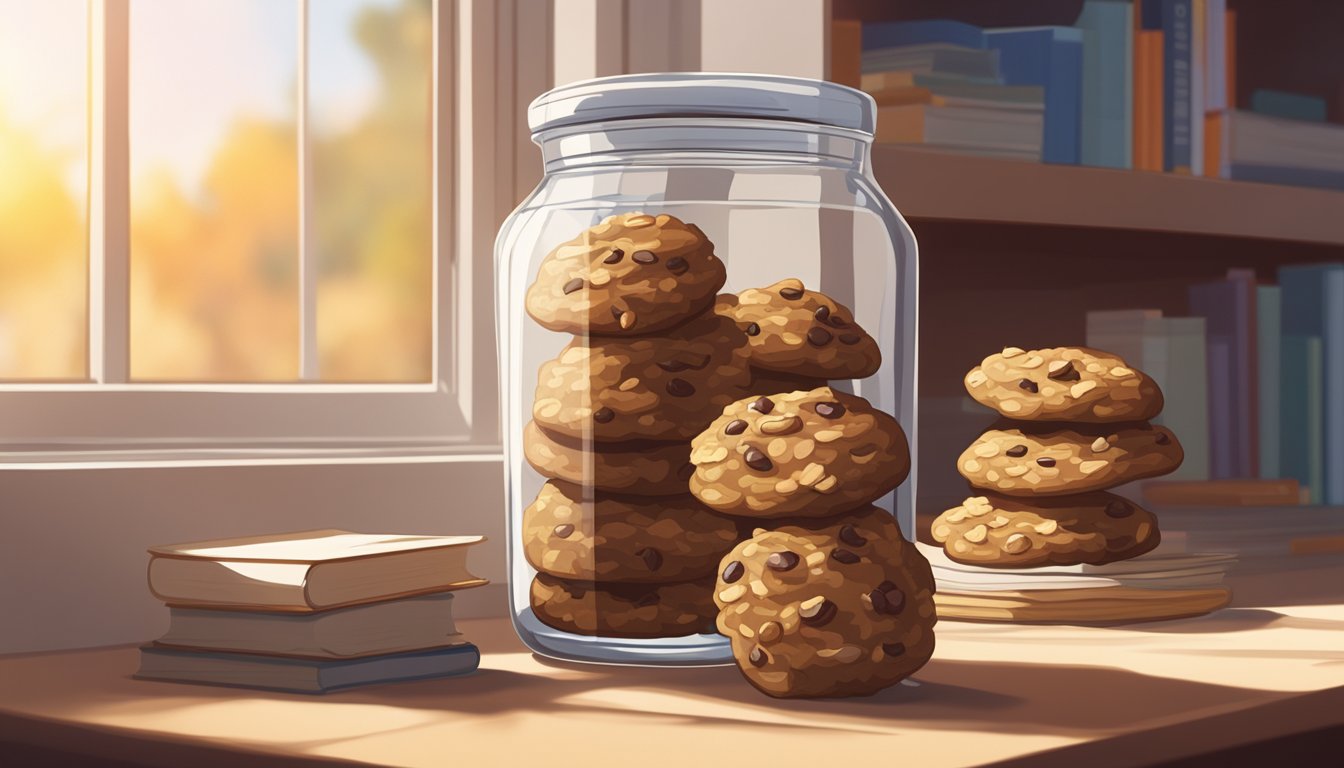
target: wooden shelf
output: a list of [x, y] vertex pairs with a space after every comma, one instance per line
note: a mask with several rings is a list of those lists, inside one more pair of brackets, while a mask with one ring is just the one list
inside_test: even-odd
[[890, 145], [876, 145], [872, 151], [875, 177], [903, 215], [910, 219], [991, 222], [1034, 225], [1086, 227], [1262, 239], [1344, 246], [1344, 192], [1131, 171], [1043, 164], [954, 154]]

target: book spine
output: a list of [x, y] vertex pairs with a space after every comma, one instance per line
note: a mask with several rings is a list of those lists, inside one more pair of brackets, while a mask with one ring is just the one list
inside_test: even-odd
[[1206, 0], [1205, 7], [1204, 39], [1205, 43], [1204, 56], [1204, 108], [1206, 112], [1218, 112], [1228, 108], [1227, 92], [1228, 88], [1227, 65], [1228, 58], [1226, 16], [1226, 0]]
[[1171, 475], [1171, 479], [1206, 480], [1210, 477], [1209, 376], [1207, 365], [1207, 345], [1204, 320], [1199, 318], [1164, 319], [1152, 335], [1162, 339], [1166, 358], [1162, 366], [1165, 370], [1165, 381], [1159, 383], [1165, 396], [1164, 412], [1153, 420], [1173, 430], [1182, 444], [1185, 456], [1181, 466]]
[[1255, 274], [1253, 270], [1230, 270], [1228, 282], [1231, 287], [1235, 325], [1232, 330], [1232, 337], [1235, 373], [1235, 401], [1236, 471], [1240, 477], [1259, 477], [1258, 373], [1258, 341]]
[[1322, 345], [1324, 432], [1323, 460], [1325, 503], [1333, 505], [1344, 505], [1344, 265], [1326, 271], [1324, 286], [1324, 309]]
[[1130, 127], [1132, 123], [1133, 37], [1132, 5], [1125, 0], [1086, 0], [1077, 25], [1083, 32], [1083, 52], [1081, 103], [1081, 138], [1080, 159], [1082, 164], [1101, 167], [1132, 168]]
[[1042, 155], [1043, 162], [1061, 164], [1076, 164], [1080, 161], [1081, 137], [1082, 44], [1080, 31], [1070, 28], [1051, 27], [1042, 29], [993, 31], [986, 36], [990, 48], [999, 52], [1001, 72], [1005, 84], [1045, 86], [1045, 119]]
[[1322, 488], [1319, 435], [1320, 411], [1319, 397], [1320, 337], [1285, 332], [1281, 339], [1280, 410], [1280, 467], [1282, 476], [1296, 479], [1302, 488], [1306, 489], [1313, 503], [1320, 503]]
[[1192, 0], [1162, 0], [1161, 12], [1164, 37], [1164, 108], [1165, 120], [1163, 138], [1164, 170], [1188, 174], [1191, 170], [1192, 133], [1192, 81], [1193, 13]]
[[1225, 109], [1234, 109], [1238, 108], [1237, 91], [1237, 12], [1233, 10], [1227, 10], [1224, 17], [1225, 35], [1225, 74], [1226, 86]]
[[1210, 440], [1212, 455], [1211, 474], [1216, 478], [1252, 477], [1256, 475], [1252, 456], [1258, 457], [1253, 443], [1250, 375], [1252, 370], [1253, 344], [1252, 307], [1253, 285], [1243, 277], [1192, 286], [1190, 290], [1190, 306], [1192, 313], [1207, 318], [1208, 374], [1210, 385]]
[[1162, 135], [1164, 125], [1163, 112], [1164, 95], [1163, 86], [1163, 33], [1159, 30], [1140, 29], [1136, 34], [1135, 56], [1133, 141], [1134, 145], [1134, 167], [1140, 170], [1159, 172], [1163, 171], [1163, 158]]
[[1281, 394], [1280, 385], [1281, 363], [1281, 289], [1277, 286], [1258, 286], [1256, 301], [1258, 404], [1259, 436], [1259, 477], [1266, 479], [1279, 478], [1281, 471], [1280, 456]]
[[1190, 174], [1197, 176], [1203, 175], [1204, 148], [1205, 80], [1207, 76], [1205, 62], [1207, 42], [1206, 36], [1207, 0], [1191, 0], [1192, 13], [1191, 18], [1190, 85], [1190, 117], [1189, 122], [1190, 144]]

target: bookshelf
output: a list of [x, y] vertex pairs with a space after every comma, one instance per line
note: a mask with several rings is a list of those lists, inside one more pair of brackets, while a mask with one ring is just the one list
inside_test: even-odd
[[1036, 163], [962, 155], [891, 145], [876, 145], [873, 152], [873, 168], [880, 185], [907, 218], [923, 220], [1008, 223], [1039, 226], [1066, 226], [1246, 238], [1344, 247], [1344, 192], [1176, 175]]
[[[1154, 308], [1170, 316], [1189, 316], [1189, 286], [1222, 279], [1230, 267], [1253, 268], [1259, 281], [1273, 283], [1281, 266], [1344, 261], [1344, 192], [1165, 173], [1047, 164], [934, 151], [910, 145], [875, 145], [871, 161], [876, 180], [910, 222], [919, 241], [921, 253], [919, 515], [923, 521], [966, 492], [952, 460], [976, 434], [994, 420], [989, 410], [966, 408], [961, 376], [985, 355], [1011, 344], [1024, 348], [1084, 344], [1086, 315], [1089, 311]], [[1337, 32], [1344, 23], [1344, 5], [1294, 0], [1270, 3], [1225, 0], [1236, 13], [1235, 103], [1245, 110], [1255, 88], [1284, 89], [1319, 95], [1328, 101], [1330, 122], [1344, 123], [1344, 56], [1338, 55]], [[1043, 0], [1037, 3], [1004, 3], [991, 0], [900, 0], [831, 0], [833, 20], [865, 23], [947, 18], [982, 27], [1073, 25], [1084, 0]]]

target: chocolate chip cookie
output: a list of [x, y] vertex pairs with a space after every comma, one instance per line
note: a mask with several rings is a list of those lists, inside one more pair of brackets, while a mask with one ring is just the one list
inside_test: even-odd
[[724, 558], [714, 594], [720, 610], [716, 627], [729, 638], [740, 670], [753, 686], [773, 697], [831, 697], [868, 695], [892, 685], [919, 669], [932, 656], [936, 618], [933, 575], [927, 562], [903, 536], [892, 515], [871, 506], [814, 527], [787, 526], [771, 531], [759, 529]]
[[709, 511], [688, 495], [656, 499], [584, 492], [579, 486], [559, 481], [547, 481], [535, 501], [523, 512], [522, 539], [526, 559], [539, 571], [563, 578], [594, 581], [651, 582], [683, 581], [713, 574], [720, 559], [740, 538], [737, 522]]
[[553, 250], [540, 264], [536, 281], [529, 287], [525, 299], [526, 310], [533, 319], [550, 330], [581, 335], [594, 334], [631, 336], [651, 333], [680, 324], [710, 308], [727, 275], [724, 264], [714, 253], [714, 246], [699, 228], [666, 214], [632, 212], [613, 215]]
[[522, 440], [525, 457], [529, 464], [544, 476], [607, 491], [646, 496], [680, 495], [686, 492], [687, 482], [693, 470], [688, 459], [688, 449], [685, 443], [653, 443], [646, 441], [599, 443], [549, 433], [534, 422], [528, 422], [523, 431]]
[[671, 585], [648, 584], [606, 584], [558, 579], [543, 573], [536, 576], [531, 584], [530, 601], [535, 616], [549, 626], [573, 634], [636, 638], [673, 637], [712, 632], [716, 610], [712, 599], [713, 577]]
[[881, 363], [881, 353], [876, 341], [856, 324], [850, 310], [822, 293], [805, 289], [800, 279], [785, 279], [766, 288], [745, 290], [733, 297], [721, 296], [714, 310], [733, 319], [747, 336], [748, 349], [752, 365], [763, 369], [821, 379], [864, 378], [877, 372]]
[[541, 366], [533, 409], [533, 420], [552, 433], [602, 441], [642, 439], [687, 440], [700, 432], [730, 403], [746, 394], [751, 380], [744, 351], [745, 336], [730, 320], [709, 312], [664, 336], [617, 339], [606, 337], [579, 338], [567, 345], [557, 358]]
[[964, 385], [974, 399], [1011, 419], [1037, 421], [1109, 422], [1146, 420], [1158, 414], [1163, 406], [1162, 394], [1151, 378], [1114, 355], [1082, 347], [1064, 347], [1036, 350], [1007, 347], [1000, 353], [992, 354], [965, 376]]
[[870, 503], [896, 488], [908, 475], [910, 460], [905, 435], [897, 421], [862, 398], [824, 387], [812, 390], [749, 397], [732, 403], [707, 429], [692, 441], [691, 462], [696, 466], [689, 488], [702, 503], [723, 513], [752, 517], [823, 517]]
[[991, 495], [967, 498], [962, 504], [940, 514], [930, 526], [933, 539], [942, 544], [948, 556], [955, 561], [978, 566], [1018, 568], [1053, 565], [1099, 564], [1128, 559], [1152, 550], [1161, 540], [1156, 519], [1151, 513], [1128, 500], [1113, 494], [1098, 492], [1054, 499], [1048, 498], [1028, 499]]
[[1102, 490], [1135, 480], [1167, 474], [1178, 468], [1183, 459], [1183, 449], [1174, 434], [1166, 427], [1139, 424], [1087, 429], [1087, 425], [1047, 430], [1002, 428], [985, 431], [958, 459], [958, 470], [974, 487], [1014, 496], [1048, 496]]

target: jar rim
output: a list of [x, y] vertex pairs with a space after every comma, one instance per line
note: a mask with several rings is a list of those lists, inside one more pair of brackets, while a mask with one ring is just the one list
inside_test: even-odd
[[867, 93], [835, 83], [799, 77], [743, 73], [682, 72], [622, 75], [579, 81], [554, 88], [535, 99], [528, 108], [529, 128], [535, 134], [559, 127], [616, 120], [656, 117], [729, 117], [769, 119], [839, 127], [873, 134], [875, 103]]

